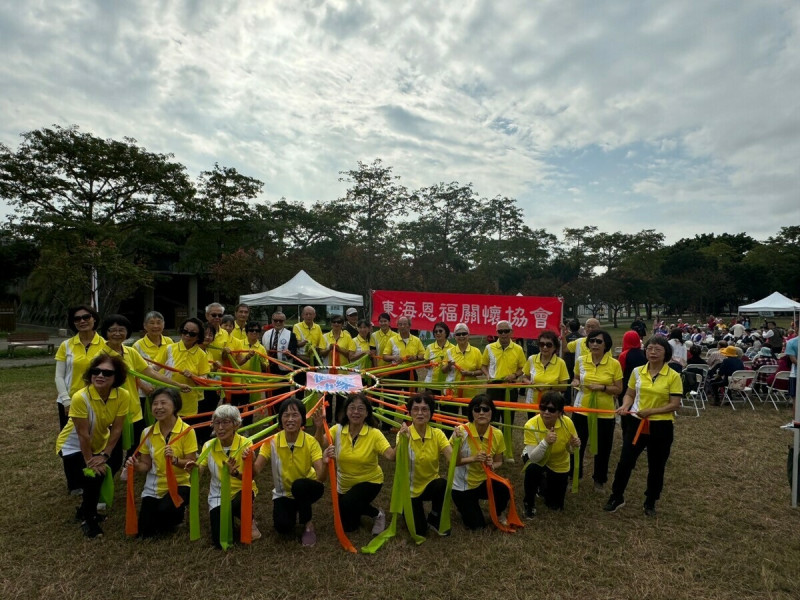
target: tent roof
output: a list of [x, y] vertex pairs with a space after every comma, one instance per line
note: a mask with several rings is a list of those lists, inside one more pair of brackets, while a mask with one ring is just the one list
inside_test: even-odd
[[300, 270], [292, 279], [278, 287], [271, 290], [259, 293], [240, 296], [238, 301], [253, 306], [295, 304], [339, 304], [351, 306], [363, 306], [363, 299], [361, 295], [344, 293], [325, 287], [317, 282], [303, 270]]
[[759, 312], [763, 311], [782, 312], [795, 312], [800, 311], [800, 303], [794, 301], [788, 298], [776, 291], [770, 295], [756, 302], [746, 305], [742, 305], [738, 307], [739, 312]]

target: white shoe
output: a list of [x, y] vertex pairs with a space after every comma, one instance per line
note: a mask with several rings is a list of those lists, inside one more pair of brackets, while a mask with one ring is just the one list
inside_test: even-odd
[[123, 466], [120, 473], [120, 481], [127, 481], [128, 477], [128, 470], [123, 464]]
[[106, 503], [102, 502], [99, 502], [97, 505], [97, 511], [104, 511], [108, 508], [107, 507]]
[[372, 532], [373, 535], [378, 535], [382, 533], [385, 529], [386, 525], [386, 520], [385, 513], [381, 510], [379, 510], [379, 514], [375, 517]]

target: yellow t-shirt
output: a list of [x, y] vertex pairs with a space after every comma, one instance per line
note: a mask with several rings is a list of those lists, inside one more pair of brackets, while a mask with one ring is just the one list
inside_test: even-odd
[[[242, 451], [252, 445], [252, 441], [236, 433], [227, 452], [217, 437], [205, 442], [201, 456], [209, 446], [211, 451], [197, 464], [207, 467], [211, 476], [208, 498], [209, 511], [219, 506], [221, 502], [221, 483], [223, 464], [227, 464], [229, 456], [233, 456], [236, 462], [236, 466], [239, 472], [243, 471]], [[230, 476], [230, 483], [231, 497], [242, 490], [242, 482], [241, 478]], [[252, 487], [254, 495], [259, 492], [254, 480]]]
[[382, 484], [384, 480], [383, 472], [377, 460], [390, 446], [384, 435], [377, 429], [365, 424], [354, 441], [349, 434], [349, 425], [342, 426], [337, 424], [329, 430], [334, 442], [336, 463], [338, 492], [343, 494], [356, 484], [364, 482]]
[[[569, 381], [569, 376], [565, 361], [557, 356], [553, 355], [546, 366], [542, 363], [541, 354], [530, 355], [523, 368], [523, 374], [529, 378], [533, 384], [548, 386], [555, 386]], [[530, 403], [534, 403], [534, 398], [538, 398], [541, 390], [537, 388], [528, 388], [526, 391], [526, 402]]]
[[525, 363], [525, 356], [521, 347], [511, 340], [505, 350], [501, 345], [499, 340], [486, 346], [483, 353], [482, 365], [488, 367], [488, 376], [490, 380], [499, 380], [515, 373], [521, 372]]
[[[572, 438], [577, 436], [574, 424], [568, 416], [563, 416], [556, 421], [554, 428], [557, 438], [556, 442], [548, 447], [544, 459], [536, 464], [547, 467], [557, 473], [567, 473], [569, 469], [571, 452], [569, 443]], [[525, 423], [524, 445], [536, 446], [545, 439], [548, 432], [541, 415], [537, 415]]]
[[370, 339], [365, 339], [358, 335], [353, 340], [356, 352], [363, 352], [367, 353], [356, 361], [356, 367], [363, 369], [372, 367], [371, 355], [370, 355], [372, 348]]
[[[575, 398], [574, 407], [581, 407], [603, 409], [611, 411], [615, 410], [614, 396], [604, 391], [592, 391], [584, 388], [591, 384], [613, 385], [616, 381], [620, 381], [623, 376], [621, 367], [618, 361], [606, 353], [596, 367], [593, 362], [591, 355], [584, 355], [576, 357], [575, 370], [574, 368], [575, 377], [579, 379], [581, 385]], [[597, 417], [605, 419], [614, 419], [616, 414], [612, 413], [599, 413]], [[594, 403], [591, 402], [594, 395]]]
[[411, 497], [419, 496], [430, 482], [439, 477], [439, 456], [449, 445], [448, 439], [440, 429], [427, 425], [423, 438], [412, 424], [410, 428], [410, 436], [408, 449], [409, 457], [410, 485]]
[[247, 339], [247, 336], [245, 326], [241, 327], [236, 323], [234, 321], [234, 330], [228, 335], [239, 342], [240, 342], [243, 346]]
[[[342, 330], [340, 337], [337, 343], [334, 339], [332, 331], [326, 332], [322, 337], [321, 348], [326, 349], [335, 344], [338, 345], [339, 349], [350, 353], [355, 352], [356, 346], [348, 331]], [[349, 360], [345, 358], [337, 350], [336, 365], [338, 366], [347, 364]], [[333, 357], [332, 352], [323, 358], [323, 363], [327, 366], [331, 366]]]
[[[162, 498], [168, 491], [166, 475], [165, 457], [164, 453], [167, 443], [160, 430], [159, 424], [157, 423], [143, 430], [141, 439], [145, 439], [151, 428], [153, 432], [141, 448], [141, 454], [151, 455], [152, 463], [151, 468], [147, 473], [144, 487], [142, 493], [142, 497], [151, 497]], [[188, 455], [197, 452], [197, 442], [195, 432], [192, 430], [171, 445], [175, 456], [179, 459], [183, 459]], [[189, 473], [180, 467], [172, 466], [178, 486], [189, 486]], [[190, 427], [179, 418], [178, 418], [168, 437], [171, 439]]]
[[393, 336], [388, 338], [381, 350], [381, 356], [391, 355], [398, 361], [402, 358], [409, 357], [411, 361], [416, 360], [416, 357], [423, 357], [425, 350], [420, 339], [416, 336], [409, 334], [408, 340], [404, 341], [398, 333]]
[[[129, 347], [123, 347], [123, 360], [129, 371], [124, 384], [122, 387], [130, 394], [130, 401], [129, 412], [132, 422], [142, 421], [143, 417], [139, 396], [136, 376], [129, 372], [132, 370], [142, 373], [147, 369], [148, 365], [139, 352]], [[110, 355], [119, 357], [119, 353], [106, 345], [105, 352]]]
[[446, 373], [442, 373], [441, 368], [441, 362], [446, 360], [452, 363], [454, 359], [452, 352], [455, 347], [449, 340], [446, 340], [444, 347], [440, 347], [436, 341], [428, 345], [425, 350], [424, 359], [429, 362], [434, 362], [433, 366], [429, 367], [425, 380], [427, 382], [441, 383], [444, 382], [451, 382], [455, 380], [456, 369], [451, 365], [450, 370]]
[[[182, 371], [187, 370], [197, 376], [203, 376], [210, 372], [210, 367], [207, 353], [197, 344], [187, 349], [182, 340], [167, 347], [167, 354], [166, 365], [178, 369], [179, 372], [168, 371], [167, 375], [174, 381], [179, 384], [195, 385], [193, 381], [183, 376]], [[193, 390], [187, 393], [181, 393], [182, 403], [181, 416], [188, 416], [197, 414], [199, 400], [201, 396], [201, 391]]]
[[[390, 329], [385, 333], [380, 329], [378, 329], [371, 334], [371, 346], [375, 348], [376, 352], [380, 355], [388, 339], [398, 334]], [[378, 362], [378, 366], [384, 366], [388, 364], [387, 362], [379, 358]]]
[[72, 396], [68, 421], [58, 436], [56, 444], [56, 453], [61, 451], [64, 456], [76, 453], [81, 451], [78, 435], [73, 422], [73, 418], [82, 418], [88, 420], [91, 443], [91, 450], [93, 454], [98, 454], [105, 448], [110, 436], [109, 428], [117, 417], [124, 417], [129, 410], [130, 396], [126, 390], [122, 388], [111, 389], [107, 403], [102, 401], [94, 386], [90, 385], [79, 390]]
[[[310, 328], [304, 321], [301, 321], [294, 325], [292, 330], [297, 338], [298, 344], [305, 340], [314, 347], [319, 348], [326, 348], [322, 341], [322, 332], [321, 327], [314, 322]], [[313, 356], [313, 352], [307, 352], [306, 346], [298, 347], [298, 353], [300, 357], [309, 357]]]
[[84, 346], [77, 335], [61, 343], [55, 355], [55, 360], [66, 363], [65, 381], [69, 392], [70, 397], [87, 385], [83, 380], [83, 376], [91, 361], [97, 356], [102, 353], [105, 346], [105, 340], [96, 332], [88, 347]]
[[273, 499], [284, 497], [292, 498], [291, 488], [294, 481], [305, 478], [316, 480], [316, 472], [313, 466], [314, 462], [322, 459], [322, 451], [317, 439], [303, 431], [299, 432], [297, 439], [291, 448], [287, 442], [284, 431], [279, 431], [269, 442], [261, 447], [261, 455], [271, 463], [273, 482]]
[[[648, 371], [648, 365], [646, 364], [633, 370], [628, 384], [629, 388], [635, 390], [635, 397], [634, 402], [630, 409], [633, 413], [639, 410], [664, 407], [669, 403], [671, 395], [683, 396], [683, 388], [680, 375], [665, 363], [656, 377], [652, 379]], [[674, 421], [674, 412], [652, 415], [648, 418], [653, 421], [668, 420]]]
[[[505, 443], [502, 432], [497, 428], [490, 425], [482, 439], [477, 432], [474, 423], [467, 423], [464, 427], [468, 427], [473, 439], [481, 446], [479, 451], [467, 435], [461, 443], [460, 454], [463, 458], [479, 454], [481, 451], [490, 456], [505, 453]], [[464, 491], [478, 487], [487, 477], [482, 465], [477, 462], [456, 466], [453, 486], [452, 490]], [[490, 429], [492, 442], [489, 446]], [[452, 435], [450, 441], [451, 445], [453, 441]]]
[[[251, 345], [247, 339], [240, 343], [240, 350], [245, 351], [253, 350], [256, 354], [250, 359], [240, 366], [243, 370], [257, 371], [264, 370], [261, 368], [266, 366], [267, 360], [263, 357], [267, 355], [267, 351], [260, 341], [257, 341]], [[241, 358], [242, 354], [233, 354], [234, 357]]]
[[[478, 376], [465, 376], [462, 371], [480, 371], [482, 364], [482, 354], [479, 348], [470, 345], [462, 352], [457, 344], [456, 344], [451, 352], [452, 357], [456, 366], [457, 366], [455, 380], [456, 382], [467, 381], [477, 381]], [[479, 388], [475, 387], [458, 387], [458, 397], [471, 398], [477, 394]]]

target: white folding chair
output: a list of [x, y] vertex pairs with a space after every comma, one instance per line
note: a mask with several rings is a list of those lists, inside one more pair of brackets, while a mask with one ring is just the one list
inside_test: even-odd
[[749, 403], [752, 410], [756, 410], [746, 389], [750, 388], [756, 372], [749, 370], [738, 370], [729, 375], [727, 384], [721, 404], [724, 405], [726, 401], [731, 405], [732, 409], [736, 411], [735, 403]]
[[[776, 410], [778, 410], [778, 403], [786, 404], [788, 406], [792, 400], [789, 396], [788, 391], [789, 371], [781, 371], [776, 373], [772, 383], [768, 388], [767, 395], [767, 401], [771, 401]], [[777, 385], [781, 382], [787, 389], [780, 389]]]
[[685, 384], [686, 394], [682, 395], [681, 400], [681, 408], [694, 408], [696, 413], [696, 417], [700, 417], [700, 407], [705, 408], [705, 394], [703, 388], [704, 378], [704, 374], [700, 372], [692, 370], [685, 370], [682, 374]]
[[764, 365], [755, 371], [755, 375], [751, 387], [748, 391], [753, 393], [759, 400], [762, 404], [768, 400], [768, 382], [767, 384], [768, 377], [778, 371], [778, 365]]

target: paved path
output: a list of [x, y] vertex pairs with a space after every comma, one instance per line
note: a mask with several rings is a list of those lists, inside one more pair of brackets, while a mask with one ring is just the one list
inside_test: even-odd
[[0, 369], [19, 367], [29, 367], [45, 365], [55, 365], [55, 359], [52, 357], [38, 357], [36, 358], [0, 359]]

